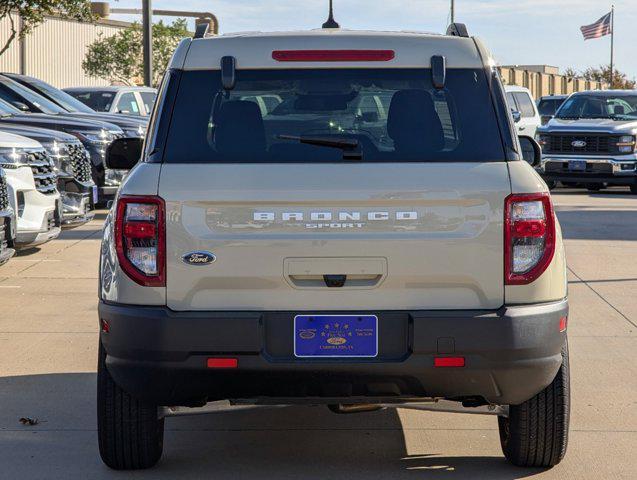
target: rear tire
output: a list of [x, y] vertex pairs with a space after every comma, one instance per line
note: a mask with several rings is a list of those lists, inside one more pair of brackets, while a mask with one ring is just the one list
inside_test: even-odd
[[630, 190], [632, 194], [637, 194], [637, 185], [632, 185], [631, 187], [630, 185]]
[[592, 192], [596, 192], [600, 191], [605, 188], [605, 185], [603, 184], [586, 184], [586, 188], [587, 190]]
[[567, 450], [570, 412], [570, 395], [568, 347], [566, 343], [562, 351], [562, 364], [553, 382], [537, 395], [522, 404], [509, 406], [509, 418], [498, 417], [501, 446], [506, 458], [515, 465], [523, 467], [542, 467], [546, 468], [555, 466], [562, 460]]
[[119, 387], [113, 380], [106, 367], [106, 353], [100, 341], [98, 365], [97, 405], [99, 450], [103, 462], [112, 469], [119, 470], [145, 469], [154, 466], [161, 457], [163, 448], [164, 419], [159, 419], [157, 406], [144, 403], [137, 400]]

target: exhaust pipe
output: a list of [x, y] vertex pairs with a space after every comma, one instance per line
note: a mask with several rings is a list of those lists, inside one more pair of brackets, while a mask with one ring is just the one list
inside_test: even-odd
[[371, 412], [381, 410], [386, 407], [376, 404], [329, 404], [328, 407], [331, 412], [338, 414], [349, 414], [356, 413]]

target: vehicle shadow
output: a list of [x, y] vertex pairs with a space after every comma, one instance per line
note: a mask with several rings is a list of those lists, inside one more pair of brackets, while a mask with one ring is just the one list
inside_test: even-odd
[[603, 210], [571, 207], [566, 208], [558, 208], [556, 212], [565, 239], [600, 240], [637, 240], [637, 210]]
[[[522, 469], [511, 466], [500, 456], [450, 456], [443, 454], [443, 446], [417, 454], [409, 454], [400, 418], [395, 410], [349, 415], [335, 415], [323, 407], [280, 407], [237, 410], [205, 415], [167, 418], [166, 423], [164, 457], [154, 469], [135, 473], [135, 478], [164, 479], [198, 479], [213, 475], [217, 479], [260, 479], [277, 478], [329, 479], [410, 478], [429, 479], [450, 478], [464, 480], [479, 479], [510, 480], [528, 477], [543, 472], [537, 469]], [[44, 478], [80, 478], [107, 479], [123, 476], [103, 466], [99, 458], [96, 433], [95, 399], [96, 379], [94, 373], [72, 373], [6, 377], [0, 377], [0, 462], [5, 478], [35, 479]], [[27, 426], [20, 423], [19, 418], [37, 420], [37, 425]]]

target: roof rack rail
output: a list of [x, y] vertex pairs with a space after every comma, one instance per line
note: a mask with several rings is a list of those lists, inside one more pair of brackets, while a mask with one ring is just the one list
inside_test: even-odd
[[468, 31], [466, 25], [462, 23], [452, 23], [447, 27], [446, 35], [455, 36], [466, 38], [470, 37], [469, 36]]
[[193, 38], [195, 39], [204, 38], [208, 32], [209, 28], [209, 24], [210, 23], [206, 22], [205, 23], [201, 23], [197, 25], [196, 26], [195, 32]]

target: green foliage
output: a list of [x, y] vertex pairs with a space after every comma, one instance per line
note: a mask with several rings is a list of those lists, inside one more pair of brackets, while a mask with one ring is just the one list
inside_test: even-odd
[[[131, 85], [139, 82], [143, 75], [142, 29], [140, 23], [134, 23], [130, 28], [124, 29], [111, 36], [102, 36], [88, 47], [88, 51], [82, 64], [84, 71], [89, 75], [105, 79], [109, 81], [116, 81]], [[181, 39], [189, 35], [185, 19], [178, 19], [171, 24], [160, 22], [153, 24], [153, 84], [158, 84], [175, 48]]]
[[[16, 38], [22, 38], [31, 32], [42, 23], [47, 15], [53, 15], [64, 18], [69, 18], [81, 21], [92, 21], [94, 18], [91, 12], [89, 0], [0, 0], [0, 19], [9, 18], [11, 31], [7, 39], [0, 40], [0, 55], [2, 55]], [[22, 28], [18, 30], [18, 19], [22, 18]]]
[[585, 79], [590, 80], [604, 82], [610, 85], [610, 88], [615, 89], [636, 89], [637, 83], [635, 80], [629, 80], [626, 74], [617, 70], [616, 68], [613, 69], [612, 80], [611, 79], [610, 65], [602, 65], [598, 68], [591, 67], [582, 72], [582, 75]]

